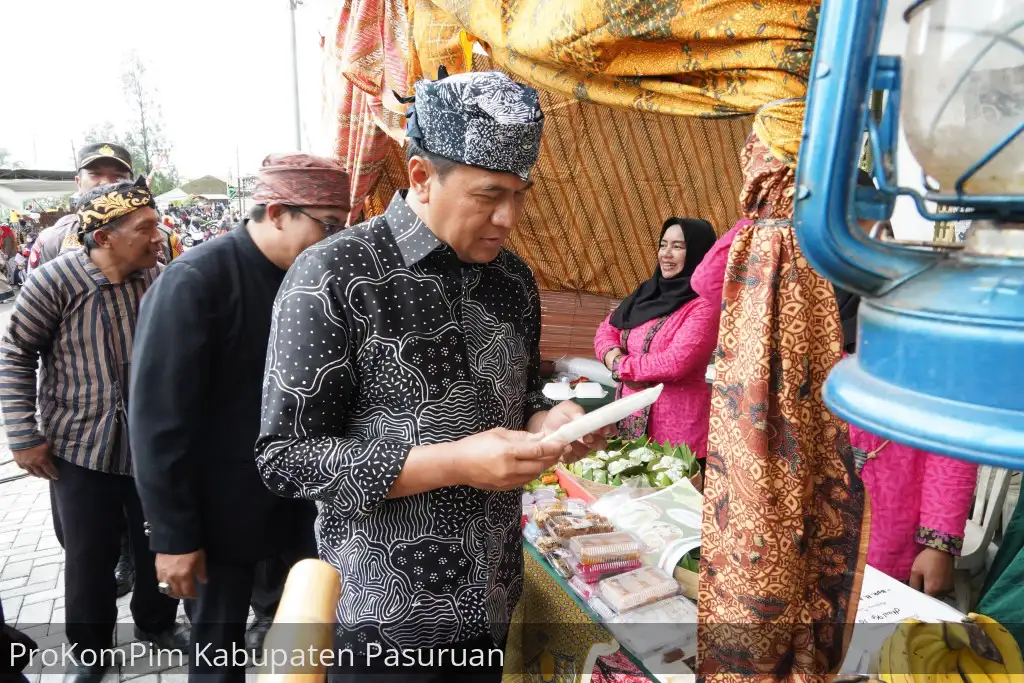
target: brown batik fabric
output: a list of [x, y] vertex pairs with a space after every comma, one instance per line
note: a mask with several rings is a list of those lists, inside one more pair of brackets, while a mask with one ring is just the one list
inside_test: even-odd
[[698, 642], [700, 675], [710, 680], [821, 680], [839, 669], [852, 633], [868, 539], [869, 507], [864, 485], [856, 473], [846, 425], [830, 413], [822, 398], [822, 387], [829, 372], [841, 356], [843, 339], [832, 286], [813, 270], [799, 249], [791, 220], [776, 220], [780, 212], [792, 212], [792, 193], [778, 178], [793, 171], [763, 154], [767, 150], [754, 136], [743, 159], [748, 171], [743, 203], [758, 221], [737, 234], [730, 251], [723, 292], [723, 306], [712, 403], [704, 501]]

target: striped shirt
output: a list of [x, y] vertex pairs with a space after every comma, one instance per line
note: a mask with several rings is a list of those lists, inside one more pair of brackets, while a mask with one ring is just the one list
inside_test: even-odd
[[[122, 475], [133, 474], [126, 430], [126, 408], [132, 346], [140, 299], [159, 273], [159, 267], [137, 272], [119, 284], [111, 284], [82, 248], [64, 253], [32, 271], [15, 303], [6, 332], [0, 342], [0, 398], [10, 449], [21, 450], [49, 441], [54, 456], [84, 468]], [[40, 357], [42, 361], [37, 391], [36, 375]], [[41, 420], [41, 431], [36, 421], [37, 402]]]

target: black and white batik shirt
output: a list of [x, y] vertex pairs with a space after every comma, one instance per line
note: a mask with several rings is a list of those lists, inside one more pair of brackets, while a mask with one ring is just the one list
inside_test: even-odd
[[342, 591], [338, 614], [341, 642], [357, 651], [374, 641], [386, 649], [440, 646], [491, 634], [500, 643], [522, 590], [521, 492], [489, 492], [460, 485], [394, 500], [386, 498], [412, 446], [451, 441], [495, 427], [523, 430], [530, 416], [551, 406], [542, 394], [539, 374], [540, 302], [533, 274], [521, 259], [504, 249], [490, 264], [465, 264], [416, 217], [399, 192], [384, 214], [307, 249], [290, 269], [277, 298], [269, 347], [257, 457], [264, 481], [278, 495], [314, 499], [319, 503], [317, 534], [321, 558], [340, 570]]

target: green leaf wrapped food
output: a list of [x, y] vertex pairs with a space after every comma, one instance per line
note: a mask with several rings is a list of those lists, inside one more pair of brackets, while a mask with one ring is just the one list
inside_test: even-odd
[[608, 463], [608, 471], [610, 476], [618, 475], [622, 478], [639, 474], [644, 471], [644, 463], [637, 458], [622, 458]]
[[646, 464], [657, 460], [659, 457], [658, 453], [646, 446], [641, 446], [631, 451], [629, 456], [633, 459], [637, 459]]
[[649, 484], [648, 478], [641, 473], [630, 476], [626, 476], [622, 478], [622, 484], [623, 486], [639, 488], [647, 488]]
[[654, 473], [667, 470], [678, 466], [679, 460], [670, 455], [663, 455], [657, 460], [652, 462], [648, 468], [650, 472]]
[[699, 573], [700, 568], [699, 564], [700, 554], [700, 548], [696, 548], [688, 553], [678, 562], [678, 566], [684, 569], [692, 572]]
[[665, 470], [650, 475], [652, 484], [655, 488], [665, 488], [675, 483]]

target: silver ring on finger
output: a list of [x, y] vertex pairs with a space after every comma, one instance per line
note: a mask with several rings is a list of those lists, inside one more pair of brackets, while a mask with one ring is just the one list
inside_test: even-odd
[[171, 588], [169, 584], [165, 582], [161, 581], [157, 585], [158, 592], [167, 596], [172, 596]]

